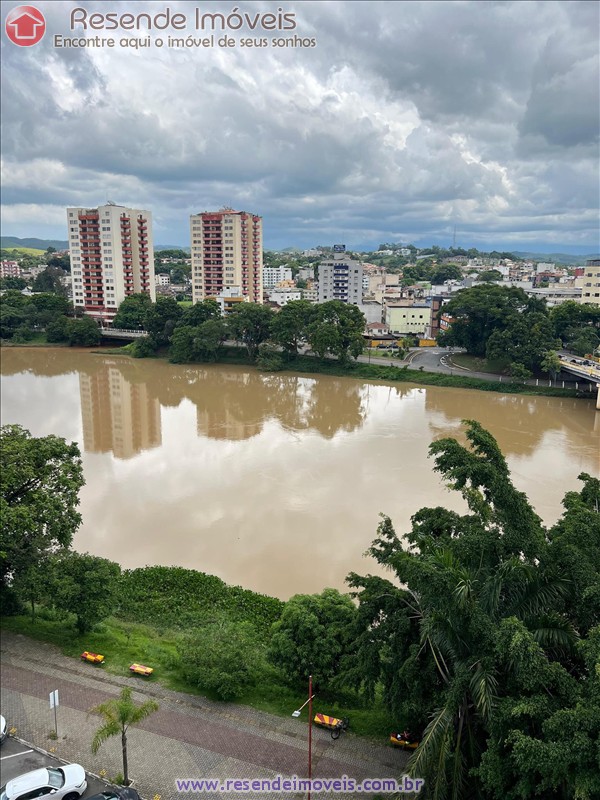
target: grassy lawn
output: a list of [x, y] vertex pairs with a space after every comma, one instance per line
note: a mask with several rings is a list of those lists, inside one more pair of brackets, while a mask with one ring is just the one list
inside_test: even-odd
[[463, 353], [455, 353], [450, 356], [450, 360], [457, 365], [472, 371], [494, 374], [506, 374], [507, 365], [504, 360], [488, 360], [484, 358], [478, 357]]
[[[97, 625], [93, 631], [83, 636], [79, 635], [70, 619], [53, 619], [53, 613], [41, 608], [34, 623], [29, 616], [2, 617], [2, 628], [57, 646], [64, 655], [78, 659], [84, 650], [103, 654], [106, 660], [103, 665], [89, 665], [90, 670], [97, 670], [123, 677], [130, 677], [133, 683], [154, 683], [176, 691], [217, 699], [211, 692], [204, 691], [186, 681], [178, 667], [177, 644], [183, 634], [170, 630], [156, 630], [152, 626], [126, 622], [112, 617]], [[349, 718], [352, 732], [356, 734], [384, 740], [399, 721], [392, 718], [379, 699], [372, 705], [367, 706], [351, 694], [334, 697], [323, 693], [314, 700], [314, 711]], [[268, 665], [257, 684], [242, 695], [236, 703], [287, 718], [305, 702], [307, 692], [295, 690], [283, 682], [276, 668]], [[155, 673], [149, 678], [140, 678], [130, 674], [129, 665], [135, 662], [154, 667]]]
[[181, 301], [177, 301], [180, 306], [184, 308], [190, 307], [193, 305], [193, 301], [189, 300], [185, 300]]
[[44, 255], [46, 251], [41, 249], [32, 248], [26, 247], [3, 247], [2, 249], [10, 253], [16, 250], [19, 254], [24, 255], [39, 256]]

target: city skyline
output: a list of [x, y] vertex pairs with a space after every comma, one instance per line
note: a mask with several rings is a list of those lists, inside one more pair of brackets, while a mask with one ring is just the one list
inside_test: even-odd
[[[582, 2], [430, 3], [303, 2], [285, 8], [295, 13], [297, 36], [315, 40], [315, 47], [218, 49], [62, 49], [53, 47], [53, 35], [68, 35], [70, 3], [36, 3], [48, 21], [46, 37], [32, 48], [18, 48], [3, 35], [3, 234], [65, 240], [64, 207], [94, 207], [110, 199], [154, 212], [154, 242], [189, 245], [189, 215], [220, 207], [249, 208], [264, 218], [264, 248], [307, 247], [341, 241], [351, 249], [373, 249], [383, 242], [452, 245], [468, 248], [593, 254], [598, 252], [598, 4]], [[241, 11], [277, 9], [278, 3], [249, 3]], [[135, 11], [164, 10], [160, 3], [140, 2]], [[174, 2], [170, 9], [189, 14], [195, 3]], [[90, 12], [102, 8], [99, 3], [82, 3]], [[3, 19], [18, 3], [5, 3]]]

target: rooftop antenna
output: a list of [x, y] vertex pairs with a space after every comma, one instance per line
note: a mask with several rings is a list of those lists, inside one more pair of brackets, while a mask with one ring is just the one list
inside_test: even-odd
[[108, 205], [114, 206], [117, 204], [114, 201], [110, 200], [107, 201]]

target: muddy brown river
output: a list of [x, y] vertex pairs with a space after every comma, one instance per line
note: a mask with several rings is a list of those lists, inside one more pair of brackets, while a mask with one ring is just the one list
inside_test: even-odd
[[114, 560], [128, 568], [152, 564], [175, 565], [206, 571], [232, 583], [286, 599], [293, 594], [318, 592], [328, 585], [343, 589], [347, 572], [376, 572], [376, 563], [363, 555], [375, 534], [380, 511], [392, 516], [398, 534], [410, 529], [409, 517], [421, 507], [442, 505], [462, 511], [462, 498], [447, 490], [427, 456], [428, 444], [440, 436], [463, 438], [460, 419], [475, 418], [496, 437], [508, 461], [516, 486], [527, 494], [539, 515], [550, 525], [560, 516], [563, 493], [578, 487], [578, 473], [599, 474], [600, 416], [594, 401], [505, 395], [467, 390], [384, 383], [323, 376], [312, 377], [250, 371], [245, 368], [216, 365], [171, 365], [162, 361], [135, 360], [68, 349], [5, 348], [2, 352], [2, 424], [19, 423], [38, 436], [53, 433], [81, 445], [86, 483], [81, 492], [82, 525], [74, 539], [74, 548]]

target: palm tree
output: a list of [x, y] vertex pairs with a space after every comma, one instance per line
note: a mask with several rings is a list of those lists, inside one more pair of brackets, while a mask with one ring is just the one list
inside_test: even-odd
[[90, 713], [98, 714], [104, 718], [104, 723], [96, 732], [93, 738], [91, 747], [93, 755], [97, 753], [103, 742], [113, 736], [121, 735], [124, 785], [129, 785], [127, 751], [127, 732], [130, 727], [138, 724], [159, 708], [158, 704], [153, 700], [149, 700], [138, 706], [132, 699], [132, 689], [126, 686], [121, 692], [119, 697], [100, 704], [91, 709]]

